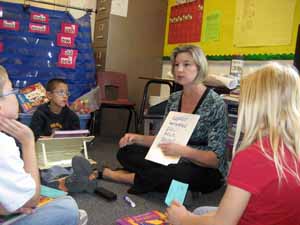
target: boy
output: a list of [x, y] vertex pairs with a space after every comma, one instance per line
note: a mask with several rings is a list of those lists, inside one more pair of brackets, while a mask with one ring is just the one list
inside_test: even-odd
[[[18, 116], [18, 102], [15, 95], [18, 91], [13, 89], [6, 70], [0, 64], [0, 143], [1, 147], [0, 164], [0, 215], [6, 215], [14, 213], [22, 213], [29, 214], [17, 220], [14, 224], [18, 225], [25, 224], [61, 225], [65, 224], [74, 225], [78, 225], [79, 221], [79, 216], [77, 204], [71, 197], [60, 198], [36, 210], [33, 209], [39, 201], [40, 183], [35, 150], [34, 136], [31, 130], [26, 126], [16, 120]], [[23, 161], [20, 157], [19, 150], [15, 142], [14, 137], [21, 143], [22, 147]], [[51, 214], [51, 217], [44, 215]]]
[[67, 107], [69, 94], [68, 87], [67, 83], [62, 79], [55, 78], [50, 80], [46, 85], [47, 97], [49, 100], [49, 102], [39, 106], [33, 115], [31, 122], [30, 127], [33, 131], [36, 139], [42, 136], [50, 136], [54, 130], [76, 130], [80, 129], [80, 124], [79, 117], [71, 110]]
[[[50, 80], [49, 80], [46, 86], [47, 96], [49, 102], [39, 106], [33, 115], [30, 126], [34, 133], [36, 141], [40, 136], [50, 136], [54, 130], [76, 130], [80, 129], [80, 124], [79, 117], [67, 106], [69, 94], [67, 83], [63, 79], [55, 78]], [[66, 176], [56, 180], [50, 181], [44, 181], [48, 187], [49, 186], [60, 189], [67, 192], [82, 192], [87, 191], [92, 193], [96, 187], [96, 181], [89, 177], [92, 173], [89, 162], [82, 157], [77, 156], [72, 161], [74, 172], [71, 176]]]

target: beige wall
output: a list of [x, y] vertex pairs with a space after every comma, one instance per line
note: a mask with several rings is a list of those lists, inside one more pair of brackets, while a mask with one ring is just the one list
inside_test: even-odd
[[[67, 5], [84, 8], [90, 8], [95, 10], [96, 8], [96, 0], [43, 0], [41, 1], [54, 3]], [[33, 6], [50, 9], [57, 10], [65, 10], [65, 8], [49, 5], [45, 4], [30, 2], [31, 1], [26, 1], [26, 4], [29, 4]], [[74, 18], [78, 18], [84, 15], [86, 13], [83, 11], [71, 9], [68, 9], [68, 10], [72, 15]], [[18, 3], [23, 4], [24, 2], [24, 0], [0, 0], [0, 1], [14, 3]], [[92, 36], [93, 38], [93, 34], [95, 19], [95, 13], [92, 13], [91, 22], [92, 32]]]
[[[113, 15], [110, 16], [110, 20], [108, 44], [106, 60], [106, 70], [118, 71], [126, 73], [128, 76], [129, 98], [135, 102], [137, 106], [136, 108], [139, 108], [143, 93], [143, 89], [146, 81], [138, 78], [141, 76], [155, 77], [160, 76], [162, 69], [162, 62], [163, 46], [167, 4], [167, 0], [151, 0], [151, 5], [149, 5], [150, 0], [129, 0], [128, 13], [127, 18]], [[158, 89], [153, 91], [159, 93]]]

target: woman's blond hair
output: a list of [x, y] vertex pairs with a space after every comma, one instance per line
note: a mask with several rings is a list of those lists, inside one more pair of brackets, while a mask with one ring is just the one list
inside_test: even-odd
[[198, 72], [196, 77], [195, 78], [194, 83], [197, 84], [202, 83], [205, 79], [208, 73], [208, 63], [205, 55], [203, 51], [199, 47], [192, 45], [183, 45], [175, 48], [172, 53], [170, 58], [171, 60], [172, 69], [172, 73], [174, 76], [175, 62], [176, 58], [178, 54], [183, 53], [189, 53], [192, 57], [194, 61], [197, 66]]
[[[300, 182], [299, 172], [298, 170], [300, 150], [300, 80], [299, 75], [295, 69], [290, 66], [283, 65], [276, 63], [269, 63], [256, 71], [241, 79], [241, 88], [238, 120], [236, 134], [234, 144], [234, 153], [237, 149], [238, 142], [242, 133], [243, 137], [239, 146], [239, 150], [243, 149], [257, 141], [259, 142], [262, 150], [265, 153], [266, 157], [274, 162], [280, 182], [287, 172], [291, 174]], [[286, 162], [284, 147], [293, 154], [293, 165], [288, 165]], [[272, 150], [271, 154], [266, 152], [262, 141], [263, 137], [268, 137], [270, 145]]]
[[3, 66], [0, 65], [0, 95], [4, 94], [3, 93], [3, 88], [6, 81], [7, 83], [8, 78], [8, 74], [6, 70]]

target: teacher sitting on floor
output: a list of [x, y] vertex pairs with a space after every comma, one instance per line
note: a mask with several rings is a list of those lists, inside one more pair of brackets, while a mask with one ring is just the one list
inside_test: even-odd
[[155, 137], [131, 133], [124, 134], [119, 143], [120, 147], [117, 157], [124, 169], [113, 170], [105, 167], [101, 175], [105, 179], [132, 184], [131, 188], [127, 192], [131, 194], [140, 194], [152, 191], [166, 192], [170, 185], [172, 179], [189, 184], [189, 189], [193, 191], [198, 191], [204, 193], [212, 192], [222, 186], [227, 172], [227, 165], [225, 156], [227, 131], [227, 119], [224, 101], [212, 90], [202, 84], [207, 75], [208, 64], [205, 56], [202, 50], [195, 46], [188, 45], [175, 48], [171, 56], [172, 72], [177, 83], [183, 86], [182, 90], [171, 94], [166, 107], [165, 117], [170, 111], [174, 111], [201, 115], [200, 118], [187, 145], [187, 146], [171, 143], [160, 144], [160, 147], [165, 155], [181, 157], [179, 163], [166, 166], [146, 160], [145, 157]]

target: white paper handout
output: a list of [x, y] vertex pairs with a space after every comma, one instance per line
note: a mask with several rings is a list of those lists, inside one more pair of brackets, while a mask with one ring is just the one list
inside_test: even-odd
[[178, 163], [179, 157], [168, 156], [164, 155], [159, 146], [159, 144], [164, 143], [174, 143], [184, 145], [186, 145], [200, 117], [199, 115], [171, 111], [168, 115], [159, 131], [159, 132], [149, 150], [145, 158], [146, 159], [160, 164], [167, 165], [173, 163]]
[[128, 0], [112, 0], [111, 5], [111, 11], [110, 13], [114, 15], [125, 17], [127, 17], [128, 9]]

